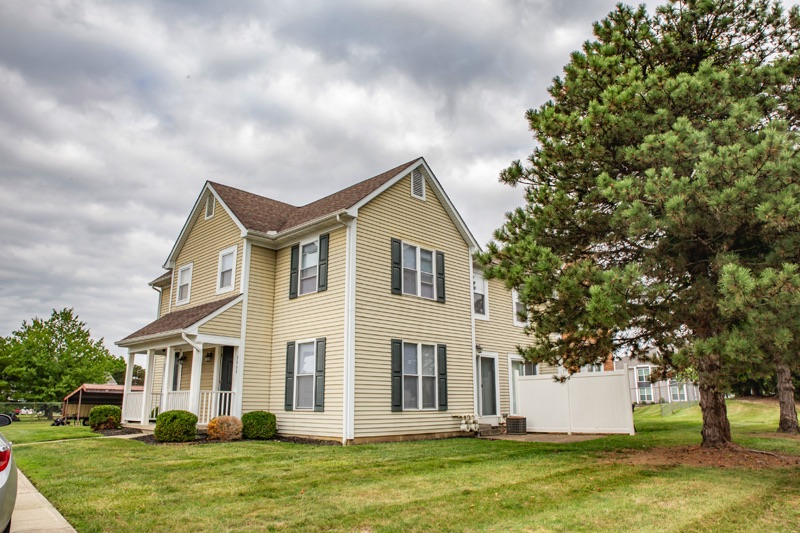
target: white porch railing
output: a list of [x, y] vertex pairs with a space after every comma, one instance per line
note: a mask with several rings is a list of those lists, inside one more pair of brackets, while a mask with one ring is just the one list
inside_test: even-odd
[[163, 403], [163, 411], [182, 410], [191, 411], [189, 403], [190, 393], [189, 391], [174, 391], [167, 393]]
[[129, 392], [125, 397], [123, 419], [128, 420], [136, 420], [140, 421], [141, 415], [142, 404], [144, 393], [142, 392]]
[[218, 416], [230, 415], [233, 402], [233, 392], [229, 391], [200, 391], [200, 403], [198, 417], [198, 424], [206, 424], [212, 419]]
[[149, 413], [149, 418], [151, 421], [155, 420], [158, 415], [161, 411], [161, 393], [151, 393], [151, 397]]

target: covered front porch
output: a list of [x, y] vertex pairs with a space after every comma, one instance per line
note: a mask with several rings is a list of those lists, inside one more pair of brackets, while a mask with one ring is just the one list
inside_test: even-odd
[[[243, 346], [241, 339], [241, 296], [234, 296], [167, 314], [115, 344], [128, 349], [121, 422], [141, 426], [153, 425], [159, 413], [172, 410], [186, 410], [198, 416], [198, 426], [205, 426], [213, 418], [224, 415], [241, 416], [241, 362]], [[131, 389], [136, 361], [144, 356], [145, 377], [142, 392]]]
[[[187, 344], [181, 339], [180, 343], [145, 349], [129, 348], [122, 411], [122, 422], [128, 424], [148, 425], [154, 423], [159, 413], [171, 410], [183, 410], [191, 412], [198, 416], [198, 425], [203, 426], [216, 416], [228, 415], [241, 416], [241, 403], [235, 388], [234, 372], [238, 349], [238, 339], [217, 340], [217, 343], [202, 343]], [[141, 392], [132, 390], [133, 370], [137, 353], [146, 355], [144, 386]]]

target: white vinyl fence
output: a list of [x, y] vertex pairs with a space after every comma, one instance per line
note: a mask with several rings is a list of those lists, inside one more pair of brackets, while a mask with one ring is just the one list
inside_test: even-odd
[[527, 431], [532, 432], [559, 433], [634, 434], [633, 416], [626, 369], [617, 371], [573, 374], [565, 383], [556, 382], [551, 375], [518, 377], [519, 415], [527, 418]]

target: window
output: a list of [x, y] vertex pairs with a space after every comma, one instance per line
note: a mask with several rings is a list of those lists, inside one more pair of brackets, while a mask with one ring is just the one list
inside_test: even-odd
[[517, 326], [526, 326], [526, 318], [527, 314], [525, 306], [520, 300], [519, 294], [516, 290], [512, 290], [513, 314], [513, 324]]
[[295, 298], [299, 295], [308, 294], [326, 290], [327, 285], [329, 234], [324, 234], [312, 240], [300, 243], [291, 248], [290, 283], [289, 299]]
[[206, 198], [205, 215], [205, 219], [209, 219], [213, 217], [214, 213], [215, 205], [215, 199], [213, 195], [209, 194], [210, 195]]
[[590, 373], [603, 372], [603, 365], [601, 364], [586, 364], [588, 365], [583, 365], [581, 368], [581, 372], [586, 373]]
[[488, 318], [488, 313], [487, 288], [488, 284], [481, 271], [473, 271], [473, 307], [476, 318]]
[[176, 305], [185, 304], [190, 301], [190, 296], [192, 273], [192, 265], [191, 263], [180, 268], [178, 272], [177, 295]]
[[391, 411], [418, 410], [435, 410], [444, 411], [448, 410], [447, 389], [447, 346], [442, 344], [418, 343], [407, 342], [399, 339], [391, 339]]
[[424, 175], [421, 168], [417, 168], [412, 171], [411, 178], [411, 196], [417, 198], [425, 201], [425, 182]]
[[431, 299], [435, 299], [434, 266], [434, 252], [430, 250], [426, 250], [409, 244], [403, 243], [403, 294], [419, 295], [424, 298]]
[[420, 344], [412, 344], [403, 342], [403, 410], [426, 409], [436, 409], [436, 345]]
[[296, 383], [295, 387], [296, 391], [295, 408], [300, 409], [312, 409], [314, 404], [314, 382], [315, 360], [315, 342], [300, 343], [297, 346], [297, 356]]
[[671, 396], [671, 401], [686, 401], [687, 399], [686, 392], [686, 388], [685, 384], [673, 383], [670, 388]]
[[324, 411], [324, 382], [326, 338], [317, 338], [287, 343], [286, 359], [285, 394], [285, 411], [304, 410]]
[[220, 252], [219, 257], [218, 271], [217, 292], [218, 293], [228, 292], [234, 289], [235, 281], [235, 270], [237, 247], [235, 246]]
[[638, 396], [640, 403], [651, 402], [653, 401], [652, 383], [650, 381], [650, 366], [646, 367], [636, 367], [637, 376]]

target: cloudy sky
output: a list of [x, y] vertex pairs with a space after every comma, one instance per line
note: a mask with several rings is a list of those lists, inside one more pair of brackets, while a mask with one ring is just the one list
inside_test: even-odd
[[521, 203], [521, 191], [498, 184], [497, 173], [515, 159], [525, 158], [534, 146], [524, 118], [525, 110], [543, 104], [550, 81], [591, 33], [591, 23], [611, 11], [616, 0], [449, 1], [243, 2], [182, 1], [124, 2], [7, 0], [0, 3], [0, 225], [0, 335], [7, 335], [33, 316], [47, 317], [53, 308], [72, 307], [115, 354], [124, 353], [112, 343], [155, 318], [156, 294], [146, 283], [163, 272], [161, 267], [205, 180], [214, 180], [299, 206], [419, 156], [424, 156], [479, 241], [486, 243], [506, 212]]

